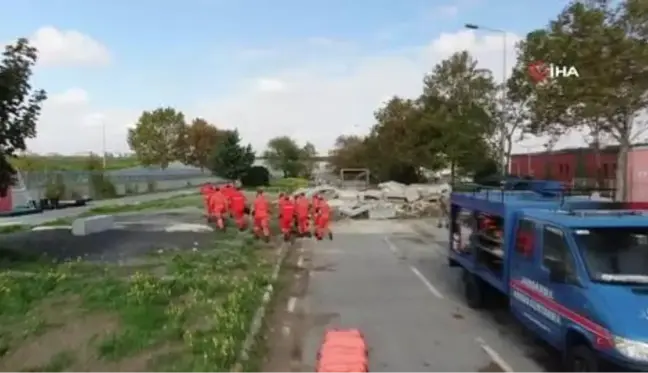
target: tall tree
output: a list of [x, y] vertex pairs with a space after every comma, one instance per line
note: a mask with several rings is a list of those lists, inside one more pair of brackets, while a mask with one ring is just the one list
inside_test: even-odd
[[186, 138], [187, 150], [186, 160], [187, 164], [203, 169], [208, 168], [211, 156], [214, 152], [219, 139], [220, 132], [217, 128], [201, 118], [195, 118], [187, 129], [187, 134]]
[[240, 136], [237, 130], [228, 130], [224, 131], [217, 144], [212, 155], [209, 167], [213, 174], [232, 180], [239, 180], [252, 166], [255, 160], [255, 155], [250, 144], [246, 145], [242, 145]]
[[[490, 159], [488, 142], [496, 132], [496, 126], [500, 118], [497, 117], [497, 90], [490, 71], [478, 68], [477, 63], [468, 52], [464, 51], [455, 54], [436, 65], [432, 72], [424, 78], [424, 91], [421, 99], [425, 108], [426, 117], [425, 121], [436, 127], [442, 134], [437, 144], [443, 151], [450, 166], [453, 178], [457, 168], [472, 170], [479, 168], [484, 160]], [[499, 158], [502, 158], [504, 149], [498, 149]]]
[[308, 142], [301, 148], [302, 168], [302, 172], [301, 176], [307, 178], [311, 178], [314, 171], [317, 165], [317, 160], [314, 158], [317, 157], [317, 151], [315, 147], [312, 143]]
[[186, 141], [187, 131], [184, 114], [170, 107], [156, 109], [152, 111], [144, 111], [133, 129], [129, 129], [128, 136], [128, 143], [130, 147], [135, 153], [139, 161], [145, 166], [157, 165], [165, 170], [172, 161], [185, 161], [185, 154], [179, 154], [187, 152]]
[[269, 166], [277, 170], [281, 170], [285, 177], [299, 177], [304, 168], [303, 159], [303, 151], [299, 146], [295, 140], [287, 136], [281, 136], [272, 139], [268, 142], [266, 151], [263, 154]]
[[367, 149], [365, 145], [365, 139], [359, 136], [352, 135], [350, 136], [341, 135], [336, 140], [333, 149], [329, 151], [329, 163], [332, 169], [335, 173], [339, 173], [340, 170], [346, 168], [365, 168], [369, 166], [367, 160]]
[[0, 195], [4, 196], [12, 185], [14, 181], [15, 171], [8, 159], [18, 152], [26, 150], [26, 139], [36, 137], [36, 122], [40, 114], [42, 102], [46, 99], [46, 93], [42, 90], [33, 91], [30, 82], [33, 68], [37, 60], [37, 50], [29, 44], [27, 39], [21, 38], [13, 44], [6, 46], [0, 61]]
[[618, 2], [602, 0], [594, 0], [586, 2], [573, 1], [543, 30], [537, 30], [529, 34], [521, 45], [519, 63], [524, 66], [530, 61], [540, 60], [550, 63], [577, 67], [580, 78], [556, 78], [530, 91], [530, 95], [534, 96], [532, 109], [533, 121], [543, 126], [534, 128], [536, 132], [563, 133], [572, 129], [594, 128], [610, 135], [619, 143], [616, 180], [617, 197], [624, 200], [627, 196], [626, 179], [628, 151], [636, 136], [645, 130], [647, 124], [640, 119], [648, 104], [648, 45], [645, 38], [648, 19], [648, 3], [641, 0], [625, 0]]

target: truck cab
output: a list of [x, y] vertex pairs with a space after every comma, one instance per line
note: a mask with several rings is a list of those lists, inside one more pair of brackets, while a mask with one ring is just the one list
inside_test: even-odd
[[498, 291], [508, 298], [511, 313], [529, 329], [562, 353], [567, 371], [607, 371], [608, 362], [631, 370], [648, 371], [648, 212], [646, 203], [633, 205], [604, 201], [594, 201], [548, 194], [513, 191], [497, 194], [480, 192], [476, 193], [453, 193], [450, 198], [449, 265], [462, 268], [465, 294], [468, 305], [474, 308], [486, 306], [489, 292]]
[[643, 212], [606, 210], [559, 211], [528, 209], [519, 211], [511, 233], [515, 247], [511, 255], [510, 276], [510, 309], [513, 314], [545, 341], [564, 352], [567, 368], [573, 371], [599, 371], [604, 360], [633, 370], [648, 371], [648, 217]]

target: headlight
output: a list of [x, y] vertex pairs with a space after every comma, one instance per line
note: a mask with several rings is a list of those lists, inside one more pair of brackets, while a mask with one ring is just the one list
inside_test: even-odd
[[637, 341], [635, 341], [619, 337], [615, 337], [614, 340], [617, 351], [629, 359], [642, 362], [648, 362], [648, 343]]

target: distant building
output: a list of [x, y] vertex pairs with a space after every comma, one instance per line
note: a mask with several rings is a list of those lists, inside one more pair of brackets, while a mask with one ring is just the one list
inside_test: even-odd
[[[541, 152], [511, 155], [510, 172], [515, 175], [522, 176], [530, 175], [536, 178], [558, 180], [574, 185], [583, 185], [594, 186], [598, 184], [602, 187], [613, 188], [615, 184], [617, 167], [618, 146], [606, 146], [597, 152], [592, 148], [573, 148], [547, 152]], [[628, 155], [627, 174], [627, 187], [629, 200], [642, 201], [648, 201], [648, 144], [638, 144], [631, 148]]]

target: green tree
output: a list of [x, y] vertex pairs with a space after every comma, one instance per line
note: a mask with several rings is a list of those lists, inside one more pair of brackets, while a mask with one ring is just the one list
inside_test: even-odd
[[333, 148], [329, 152], [329, 164], [333, 172], [339, 173], [341, 169], [350, 168], [364, 168], [368, 167], [367, 156], [367, 147], [365, 143], [365, 138], [353, 135], [349, 136], [341, 135], [336, 140]]
[[277, 170], [281, 170], [285, 177], [299, 177], [304, 168], [303, 159], [304, 161], [304, 153], [295, 140], [287, 136], [282, 136], [271, 139], [268, 143], [266, 151], [263, 154], [269, 166]]
[[157, 165], [165, 170], [172, 161], [186, 161], [187, 148], [186, 143], [187, 129], [184, 114], [170, 107], [156, 109], [152, 111], [144, 111], [140, 117], [134, 128], [128, 130], [128, 143], [130, 147], [135, 153], [140, 163], [147, 166], [153, 165]]
[[311, 178], [317, 164], [316, 156], [317, 158], [317, 151], [315, 147], [312, 143], [308, 142], [301, 148], [302, 167], [301, 176], [305, 178]]
[[214, 152], [219, 140], [220, 133], [217, 128], [201, 118], [195, 118], [187, 128], [186, 141], [187, 154], [185, 158], [187, 164], [203, 169], [208, 168], [211, 156]]
[[213, 174], [223, 177], [230, 180], [239, 180], [252, 166], [255, 159], [255, 155], [252, 149], [251, 145], [242, 146], [240, 136], [237, 130], [228, 130], [223, 132], [222, 136], [217, 144], [215, 149], [211, 157], [211, 161], [209, 167]]
[[[489, 142], [496, 133], [498, 120], [497, 105], [497, 89], [490, 71], [477, 68], [477, 63], [468, 52], [464, 51], [455, 54], [435, 66], [432, 72], [424, 78], [424, 90], [421, 100], [425, 109], [425, 117], [424, 121], [437, 128], [439, 135], [435, 146], [441, 149], [451, 167], [453, 179], [457, 168], [472, 171], [478, 169], [489, 156], [493, 149], [489, 146]], [[503, 149], [499, 149], [500, 156]]]
[[518, 70], [526, 69], [530, 61], [546, 61], [558, 65], [574, 66], [578, 69], [579, 77], [553, 79], [525, 92], [531, 99], [532, 130], [536, 133], [552, 133], [560, 135], [572, 129], [594, 128], [610, 135], [619, 143], [616, 182], [617, 195], [621, 200], [626, 198], [627, 158], [630, 145], [645, 127], [639, 115], [648, 105], [648, 72], [645, 67], [648, 63], [648, 46], [646, 39], [648, 3], [642, 0], [625, 0], [618, 2], [594, 0], [589, 2], [573, 1], [544, 29], [531, 32], [520, 45], [519, 52]]
[[0, 61], [0, 195], [4, 195], [13, 184], [15, 175], [15, 171], [9, 160], [16, 152], [26, 150], [26, 139], [36, 137], [36, 122], [40, 114], [42, 102], [46, 99], [46, 93], [42, 90], [33, 91], [30, 82], [33, 68], [37, 60], [37, 50], [29, 44], [27, 39], [21, 38], [14, 43], [6, 46]]

